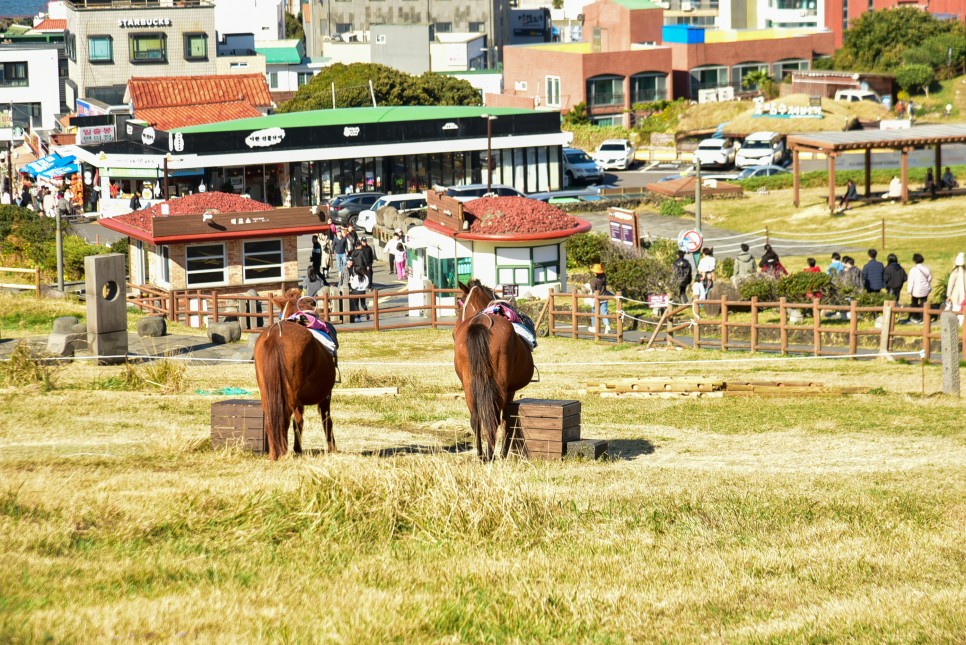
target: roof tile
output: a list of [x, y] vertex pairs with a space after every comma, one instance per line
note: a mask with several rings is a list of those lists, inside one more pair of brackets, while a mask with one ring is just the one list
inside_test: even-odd
[[135, 116], [162, 130], [168, 130], [195, 125], [202, 125], [240, 119], [257, 117], [261, 116], [261, 112], [249, 103], [242, 101], [228, 101], [226, 102], [136, 109]]
[[245, 101], [253, 106], [266, 108], [272, 106], [272, 99], [264, 76], [260, 74], [231, 74], [225, 75], [170, 77], [134, 77], [129, 80], [127, 93], [136, 113], [141, 109], [182, 106], [188, 106], [239, 101]]
[[53, 19], [47, 18], [33, 27], [33, 31], [65, 31], [67, 28], [67, 19]]

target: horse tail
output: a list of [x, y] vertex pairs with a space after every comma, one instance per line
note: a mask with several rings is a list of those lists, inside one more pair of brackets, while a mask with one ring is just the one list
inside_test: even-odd
[[469, 325], [466, 336], [466, 340], [472, 380], [471, 391], [476, 414], [482, 431], [489, 446], [492, 450], [496, 443], [496, 435], [500, 422], [504, 405], [503, 397], [495, 381], [494, 368], [490, 352], [491, 331], [489, 326], [476, 322]]
[[261, 395], [266, 426], [265, 431], [268, 439], [271, 456], [276, 459], [287, 453], [288, 428], [291, 411], [286, 408], [288, 384], [287, 371], [282, 350], [280, 336], [273, 326], [263, 337], [262, 347], [264, 360], [259, 367], [262, 374], [261, 384], [262, 388]]

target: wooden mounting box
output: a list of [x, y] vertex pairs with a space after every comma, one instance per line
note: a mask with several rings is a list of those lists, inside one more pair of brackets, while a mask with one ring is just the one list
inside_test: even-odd
[[567, 442], [580, 439], [581, 405], [577, 400], [522, 399], [507, 405], [508, 419], [507, 433], [513, 437], [512, 449], [526, 456], [537, 459], [561, 460], [566, 452]]
[[244, 449], [257, 453], [268, 453], [268, 447], [267, 438], [265, 434], [263, 412], [260, 401], [256, 400], [226, 400], [213, 403], [211, 407], [211, 443], [213, 449], [234, 445], [241, 445]]

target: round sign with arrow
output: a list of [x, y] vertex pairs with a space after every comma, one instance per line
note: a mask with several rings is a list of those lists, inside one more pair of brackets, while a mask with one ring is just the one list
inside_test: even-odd
[[700, 232], [692, 229], [693, 230], [685, 230], [680, 232], [677, 239], [678, 248], [687, 253], [693, 253], [699, 250], [703, 244], [703, 238]]

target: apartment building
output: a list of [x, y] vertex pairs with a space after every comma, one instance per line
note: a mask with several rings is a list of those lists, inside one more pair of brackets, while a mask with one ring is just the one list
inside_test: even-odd
[[60, 112], [60, 81], [58, 73], [58, 48], [57, 44], [35, 43], [5, 44], [0, 47], [0, 121], [0, 141], [6, 142], [11, 137], [13, 126], [21, 127], [25, 133], [32, 127], [35, 131], [49, 132], [54, 129], [56, 117]]

